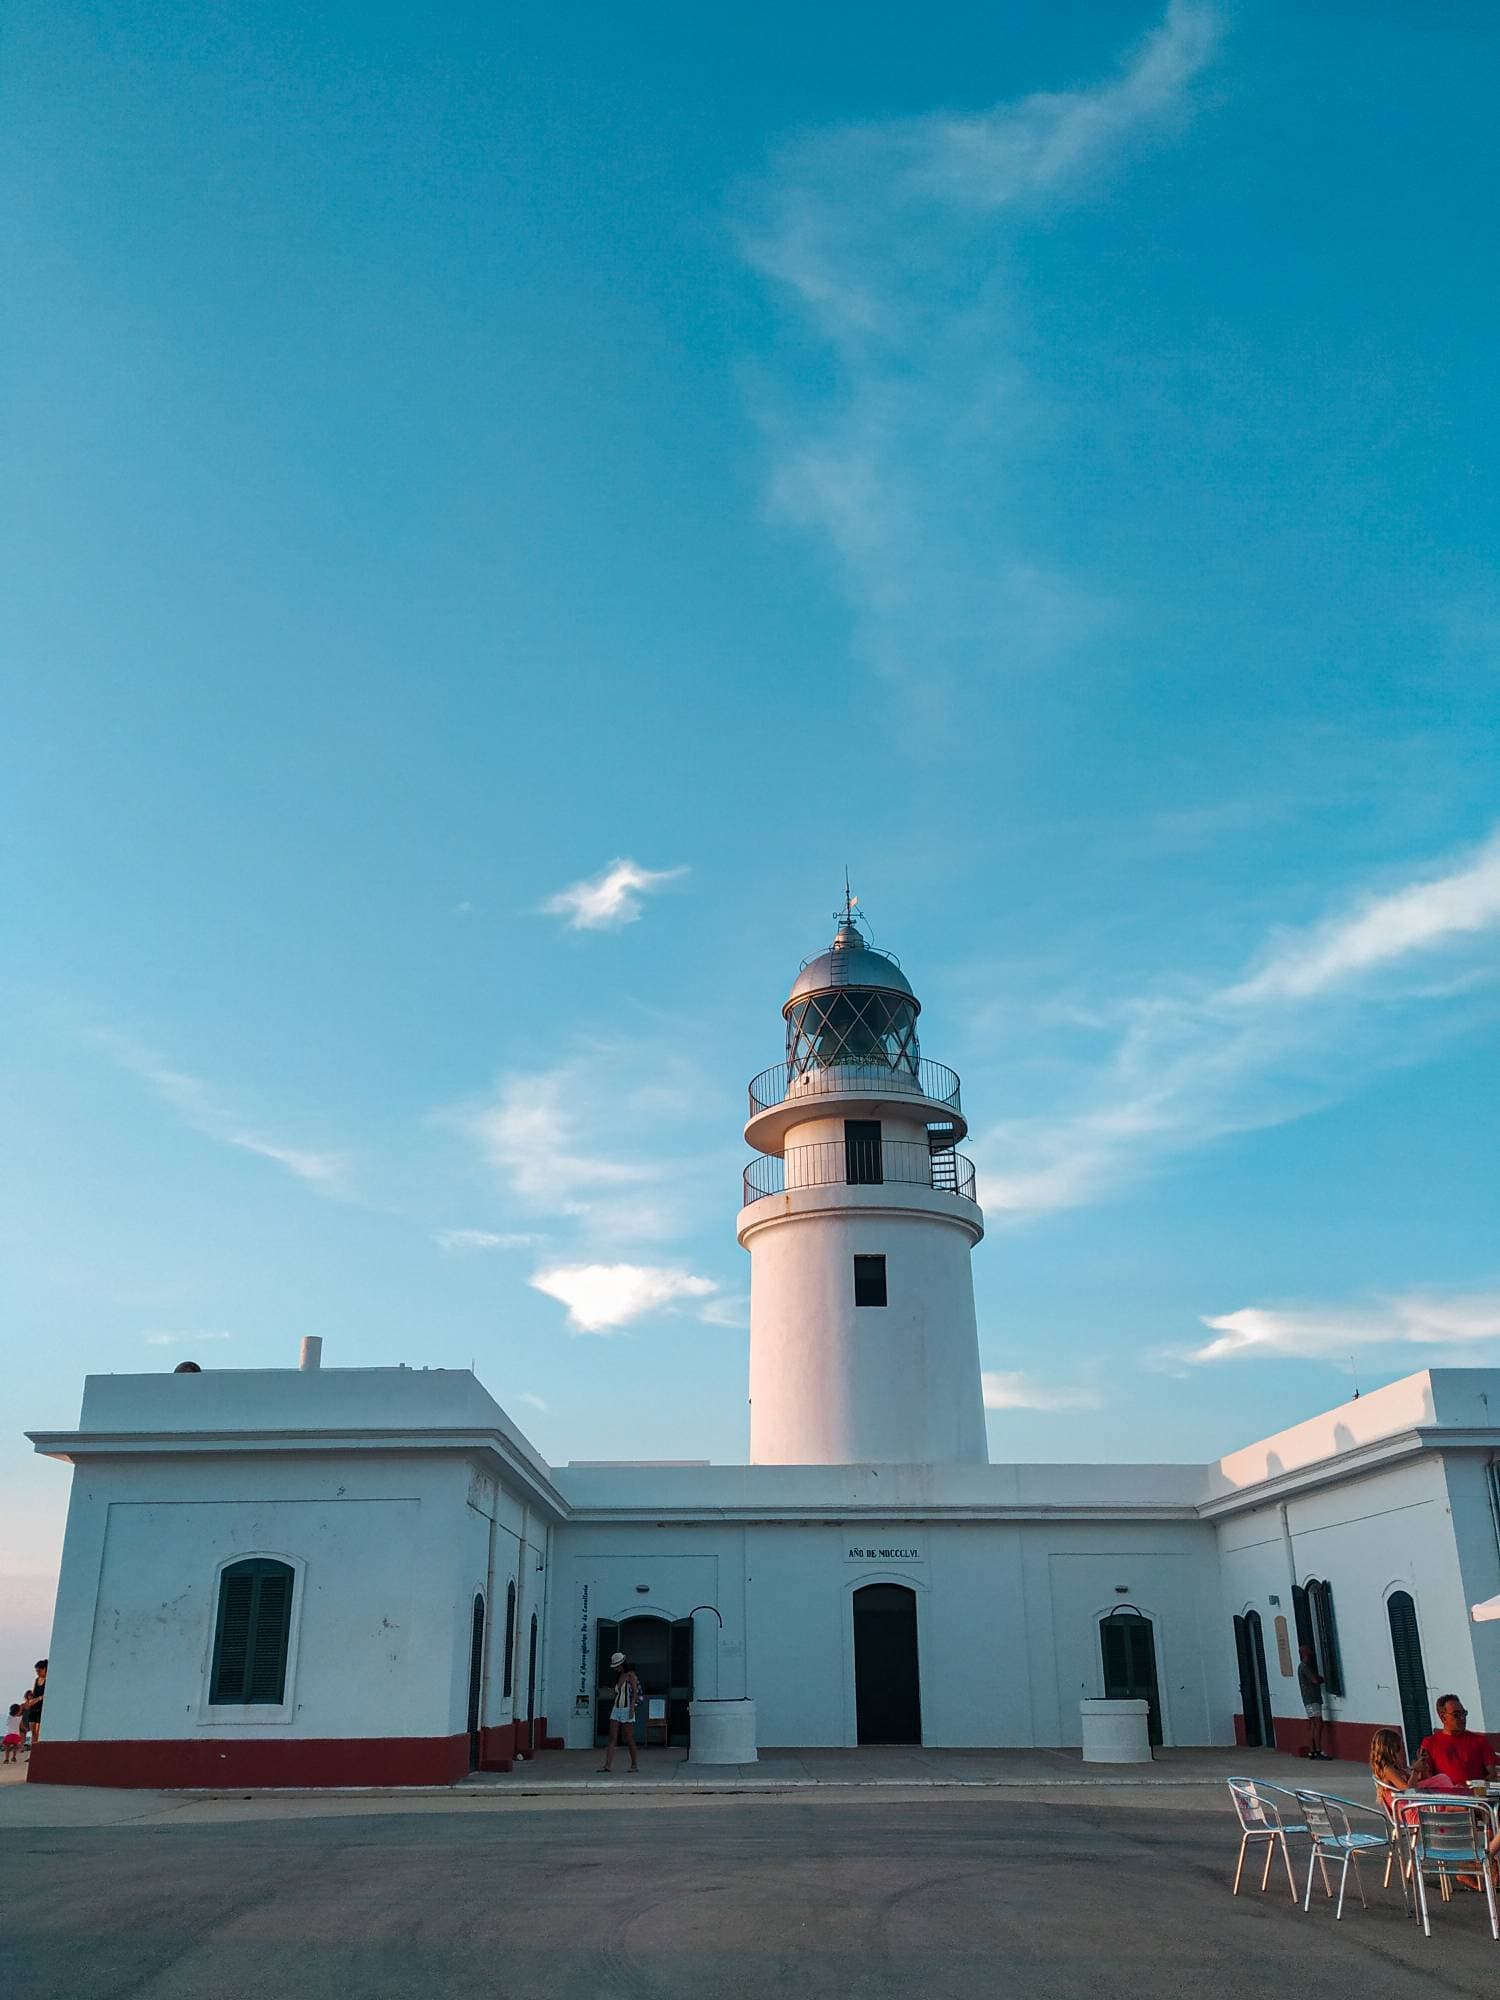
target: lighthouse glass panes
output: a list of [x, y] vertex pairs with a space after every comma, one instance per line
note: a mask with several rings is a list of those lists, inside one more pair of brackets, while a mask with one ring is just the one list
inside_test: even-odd
[[794, 1078], [811, 1070], [841, 1066], [881, 1065], [916, 1075], [919, 1057], [915, 1006], [909, 998], [893, 993], [855, 987], [805, 997], [794, 1003], [787, 1013], [787, 1059], [790, 1076]]

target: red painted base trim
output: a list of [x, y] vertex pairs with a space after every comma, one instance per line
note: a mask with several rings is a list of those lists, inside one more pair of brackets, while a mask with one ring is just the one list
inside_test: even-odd
[[468, 1738], [462, 1734], [449, 1737], [377, 1739], [196, 1739], [153, 1741], [43, 1741], [33, 1750], [28, 1769], [28, 1782], [148, 1789], [448, 1785], [461, 1781], [469, 1769]]
[[536, 1717], [530, 1725], [523, 1719], [484, 1728], [481, 1732], [479, 1768], [488, 1771], [510, 1772], [516, 1761], [531, 1759], [542, 1749], [562, 1749], [564, 1740], [546, 1735], [546, 1717]]
[[515, 1723], [487, 1727], [481, 1730], [479, 1769], [487, 1771], [508, 1772], [513, 1769], [515, 1758]]
[[[1391, 1727], [1401, 1737], [1403, 1733], [1400, 1721], [1379, 1724], [1341, 1720], [1324, 1722], [1323, 1747], [1331, 1758], [1367, 1764], [1371, 1736], [1377, 1727]], [[1300, 1755], [1306, 1750], [1308, 1743], [1308, 1722], [1304, 1714], [1290, 1717], [1273, 1716], [1275, 1748], [1285, 1754]], [[1243, 1714], [1237, 1714], [1233, 1717], [1236, 1743], [1244, 1747], [1246, 1740]], [[1500, 1745], [1500, 1738], [1492, 1731], [1489, 1736], [1492, 1745]], [[1434, 1717], [1432, 1727], [1435, 1731], [1439, 1725]]]

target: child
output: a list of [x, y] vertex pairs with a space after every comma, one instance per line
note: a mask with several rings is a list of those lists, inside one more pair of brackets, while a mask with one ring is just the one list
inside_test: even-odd
[[1395, 1729], [1381, 1728], [1372, 1732], [1369, 1750], [1370, 1771], [1376, 1782], [1377, 1796], [1383, 1809], [1391, 1815], [1395, 1796], [1411, 1787], [1410, 1772], [1404, 1758], [1401, 1737]]
[[24, 1725], [21, 1704], [13, 1702], [10, 1706], [3, 1739], [0, 1743], [4, 1753], [0, 1760], [7, 1764], [16, 1763], [23, 1743]]

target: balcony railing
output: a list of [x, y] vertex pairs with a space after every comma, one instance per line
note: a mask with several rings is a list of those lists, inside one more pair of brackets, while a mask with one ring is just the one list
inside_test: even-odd
[[748, 1087], [751, 1116], [789, 1101], [825, 1094], [921, 1097], [961, 1112], [959, 1077], [946, 1066], [922, 1058], [914, 1071], [906, 1065], [892, 1066], [877, 1056], [865, 1059], [849, 1058], [791, 1073], [786, 1063], [772, 1066], [755, 1077]]
[[977, 1201], [974, 1162], [950, 1149], [934, 1152], [917, 1142], [830, 1141], [788, 1149], [784, 1157], [762, 1156], [744, 1169], [744, 1204], [797, 1189], [833, 1185], [918, 1185]]

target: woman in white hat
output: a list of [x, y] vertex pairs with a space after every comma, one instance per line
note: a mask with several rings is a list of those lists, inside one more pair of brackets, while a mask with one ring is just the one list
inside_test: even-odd
[[629, 1772], [636, 1773], [639, 1769], [634, 1730], [634, 1717], [643, 1692], [639, 1678], [623, 1652], [611, 1654], [610, 1665], [615, 1675], [614, 1697], [609, 1720], [608, 1748], [601, 1770], [605, 1773], [611, 1772], [614, 1755], [622, 1734], [629, 1754]]

